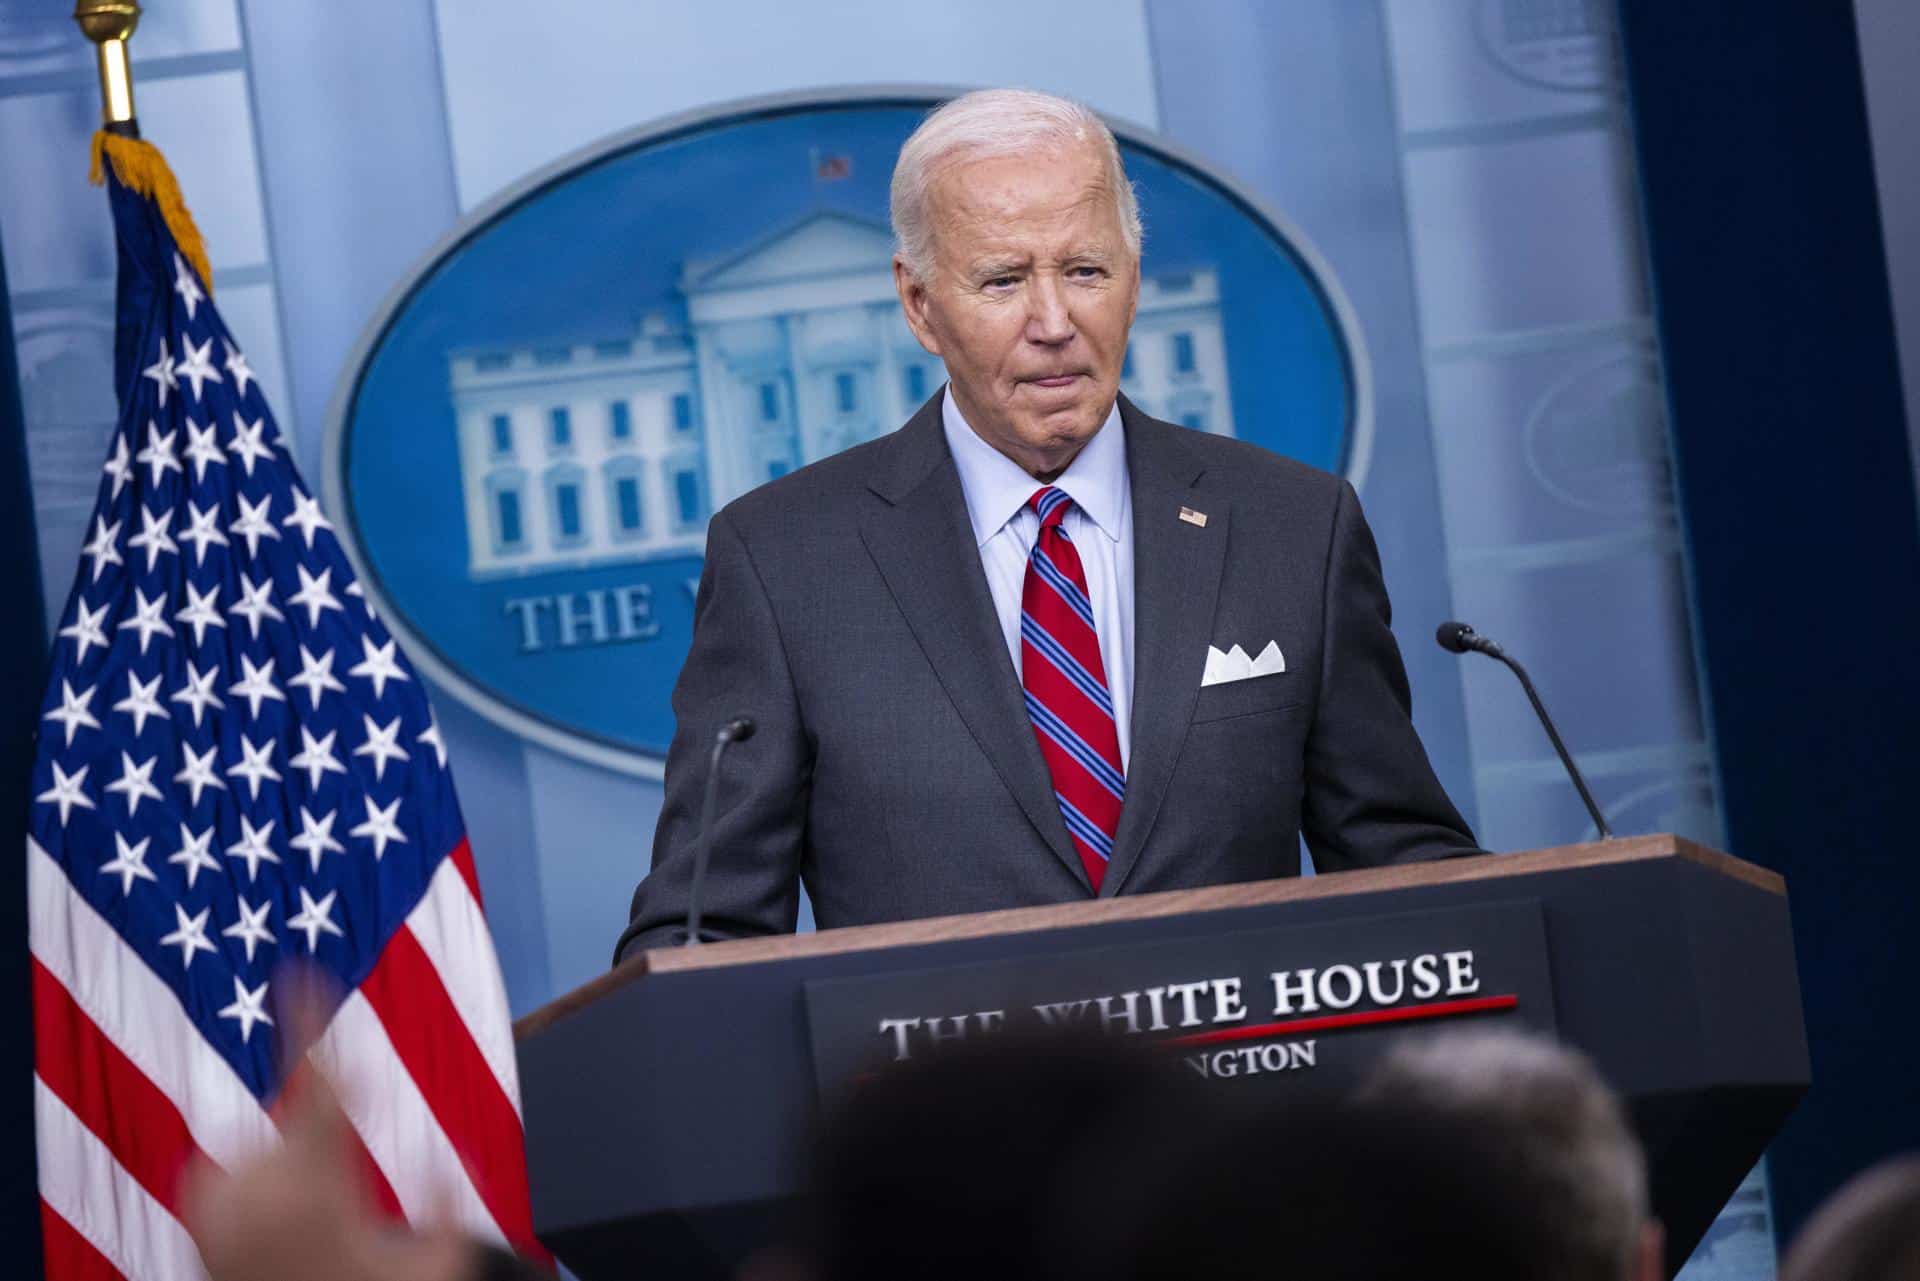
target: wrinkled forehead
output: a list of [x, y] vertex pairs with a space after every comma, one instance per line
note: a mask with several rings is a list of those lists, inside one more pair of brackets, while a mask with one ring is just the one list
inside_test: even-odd
[[1078, 229], [1083, 233], [1123, 238], [1116, 198], [1103, 149], [1094, 140], [1085, 143], [1043, 144], [1017, 150], [955, 155], [933, 171], [927, 194], [927, 210], [934, 225], [943, 236], [965, 233], [996, 238], [1049, 227]]

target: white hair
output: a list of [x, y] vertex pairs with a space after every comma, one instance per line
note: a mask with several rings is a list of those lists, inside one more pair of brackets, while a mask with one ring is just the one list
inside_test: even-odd
[[990, 89], [971, 92], [949, 101], [930, 114], [902, 146], [891, 180], [890, 213], [898, 251], [915, 280], [929, 280], [933, 264], [933, 234], [928, 209], [929, 190], [940, 169], [958, 160], [993, 157], [1093, 143], [1100, 148], [1123, 237], [1137, 260], [1142, 242], [1142, 228], [1135, 191], [1127, 178], [1115, 136], [1097, 114], [1082, 104], [1036, 91], [1013, 89]]
[[1565, 1277], [1624, 1277], [1650, 1211], [1644, 1154], [1618, 1099], [1586, 1055], [1540, 1036], [1510, 1031], [1462, 1030], [1399, 1042], [1365, 1080], [1361, 1097], [1409, 1104], [1476, 1121], [1516, 1140], [1525, 1150], [1528, 1171], [1555, 1210], [1548, 1226], [1569, 1254]]

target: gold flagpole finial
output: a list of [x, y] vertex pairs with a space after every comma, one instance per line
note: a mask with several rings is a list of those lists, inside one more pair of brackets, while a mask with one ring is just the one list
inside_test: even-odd
[[76, 0], [74, 18], [82, 31], [97, 47], [104, 120], [107, 126], [131, 126], [135, 120], [131, 72], [127, 43], [137, 27], [141, 9], [137, 0]]

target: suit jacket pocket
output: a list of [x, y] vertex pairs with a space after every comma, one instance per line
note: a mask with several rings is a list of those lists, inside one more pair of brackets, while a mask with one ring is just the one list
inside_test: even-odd
[[1279, 709], [1305, 702], [1306, 694], [1300, 676], [1281, 672], [1201, 687], [1198, 694], [1191, 719], [1193, 724]]

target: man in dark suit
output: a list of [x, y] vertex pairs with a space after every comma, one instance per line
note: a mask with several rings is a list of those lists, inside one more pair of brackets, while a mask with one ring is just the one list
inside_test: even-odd
[[1437, 781], [1415, 734], [1375, 545], [1348, 483], [1255, 447], [1150, 419], [1117, 393], [1139, 286], [1140, 222], [1112, 135], [1086, 108], [1041, 94], [993, 90], [961, 97], [930, 116], [903, 147], [892, 185], [896, 279], [909, 327], [946, 365], [951, 382], [902, 429], [748, 493], [712, 518], [691, 649], [672, 699], [677, 719], [651, 873], [638, 888], [619, 951], [673, 941], [686, 911], [706, 751], [731, 717], [750, 715], [758, 731], [729, 757], [704, 902], [706, 924], [717, 937], [793, 930], [802, 879], [822, 928], [1296, 875], [1302, 831], [1323, 871], [1471, 852], [1473, 839]]

